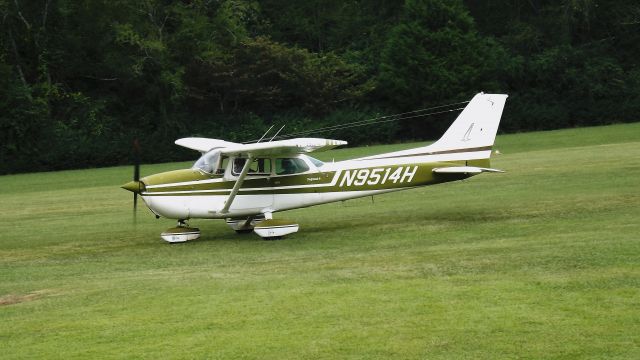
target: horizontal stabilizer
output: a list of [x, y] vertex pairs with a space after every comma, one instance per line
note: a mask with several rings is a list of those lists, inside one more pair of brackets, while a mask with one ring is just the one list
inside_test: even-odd
[[485, 168], [466, 166], [460, 166], [458, 167], [451, 167], [435, 168], [432, 170], [434, 173], [457, 174], [467, 173], [468, 174], [478, 174], [484, 172], [492, 172], [503, 173], [504, 171], [496, 169], [489, 168]]

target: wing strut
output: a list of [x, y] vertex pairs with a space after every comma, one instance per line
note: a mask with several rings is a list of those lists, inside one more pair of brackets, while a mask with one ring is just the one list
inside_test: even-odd
[[243, 167], [241, 172], [236, 181], [233, 188], [220, 213], [225, 214], [223, 213], [228, 213], [230, 207], [239, 190], [250, 167], [253, 158], [251, 154], [249, 154]]

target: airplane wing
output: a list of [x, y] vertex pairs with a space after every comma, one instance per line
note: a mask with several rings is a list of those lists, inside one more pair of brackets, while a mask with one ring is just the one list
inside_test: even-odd
[[175, 144], [189, 149], [196, 150], [202, 153], [205, 153], [214, 148], [223, 148], [242, 145], [237, 143], [224, 141], [224, 140], [206, 138], [194, 137], [187, 138], [182, 138], [175, 141]]
[[264, 156], [270, 156], [274, 155], [281, 156], [300, 154], [318, 151], [325, 151], [339, 146], [346, 145], [347, 141], [317, 138], [296, 138], [294, 139], [282, 140], [278, 141], [258, 143], [248, 144], [237, 144], [225, 148], [221, 150], [221, 154], [232, 155], [248, 154], [253, 157]]
[[496, 169], [488, 168], [484, 168], [468, 166], [459, 166], [457, 167], [450, 167], [434, 168], [432, 171], [435, 173], [458, 174], [461, 173], [474, 174], [478, 174], [484, 172], [494, 172], [503, 173], [504, 171]]

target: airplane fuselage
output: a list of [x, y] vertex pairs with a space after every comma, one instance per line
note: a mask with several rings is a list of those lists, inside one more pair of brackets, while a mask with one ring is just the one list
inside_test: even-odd
[[[236, 181], [230, 165], [224, 174], [207, 174], [197, 169], [187, 169], [158, 174], [141, 179], [145, 186], [141, 196], [150, 209], [156, 214], [164, 217], [178, 219], [203, 218], [212, 219], [231, 218], [270, 213], [396, 191], [464, 179], [473, 174], [440, 174], [432, 172], [434, 168], [473, 164], [478, 165], [488, 165], [488, 160], [482, 158], [487, 156], [476, 151], [468, 153], [451, 154], [456, 156], [443, 159], [441, 154], [410, 157], [391, 157], [386, 159], [352, 160], [324, 164], [318, 168], [307, 160], [310, 169], [303, 173], [283, 175], [248, 175], [242, 184], [235, 199], [227, 212], [222, 211]], [[306, 160], [305, 154], [297, 157]]]

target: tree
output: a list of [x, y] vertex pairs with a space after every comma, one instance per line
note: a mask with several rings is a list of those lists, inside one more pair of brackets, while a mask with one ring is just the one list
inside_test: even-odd
[[495, 64], [490, 63], [491, 58], [489, 54], [497, 45], [481, 37], [475, 29], [473, 20], [460, 1], [428, 0], [410, 0], [406, 2], [402, 21], [392, 30], [382, 55], [381, 70], [379, 81], [380, 89], [391, 103], [401, 109], [408, 109], [453, 99], [467, 98], [474, 90], [479, 90], [486, 75]]
[[[500, 55], [504, 53], [497, 43], [492, 40], [481, 37], [476, 30], [473, 20], [460, 1], [430, 0], [410, 0], [405, 3], [404, 13], [401, 22], [392, 29], [383, 52], [379, 80], [379, 90], [385, 99], [396, 108], [405, 111], [422, 107], [467, 99], [475, 92], [500, 87], [491, 84], [496, 80], [490, 78], [496, 73], [495, 68], [501, 59], [496, 59], [496, 54]], [[409, 133], [419, 136], [434, 136], [433, 132], [441, 132], [439, 126], [422, 126], [417, 122], [413, 122]]]

